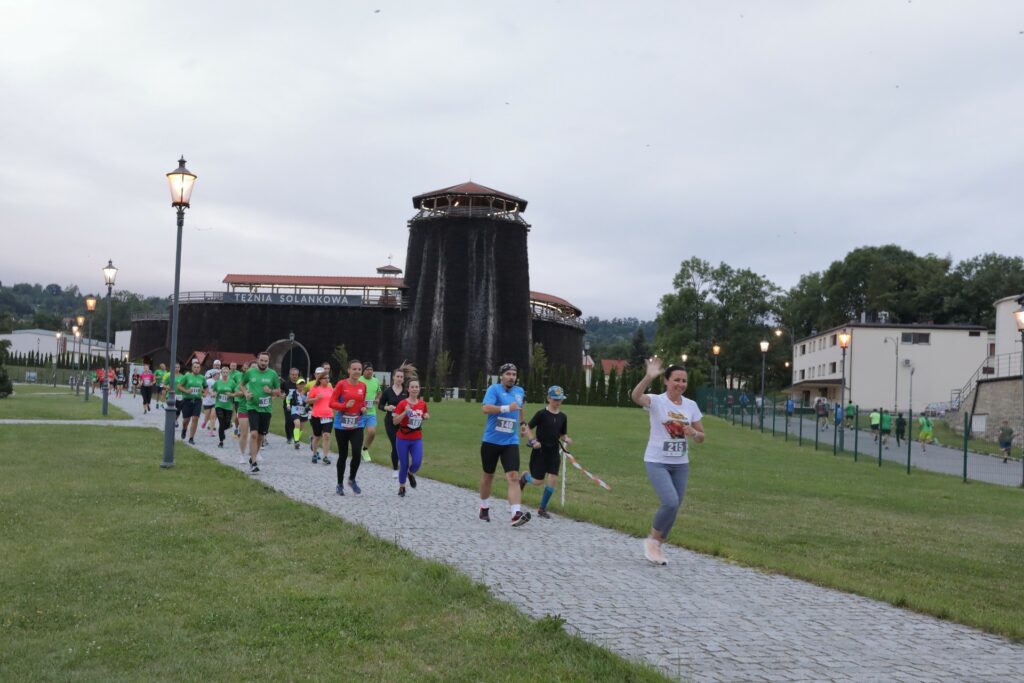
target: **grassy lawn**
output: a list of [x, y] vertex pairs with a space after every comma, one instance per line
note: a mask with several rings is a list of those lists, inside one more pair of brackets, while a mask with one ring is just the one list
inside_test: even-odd
[[74, 391], [67, 387], [36, 384], [15, 384], [15, 393], [5, 399], [0, 400], [0, 419], [54, 419], [77, 420], [100, 419], [125, 420], [131, 418], [126, 412], [108, 402], [108, 414], [105, 418], [101, 413], [102, 405], [102, 396], [98, 394], [90, 396], [89, 402], [85, 402], [83, 395], [75, 396]]
[[47, 447], [65, 455], [57, 468], [51, 458], [38, 458], [38, 430], [31, 426], [6, 426], [0, 444], [4, 475], [0, 480], [0, 665], [4, 680], [438, 680], [661, 680], [658, 675], [566, 634], [554, 617], [535, 621], [491, 597], [485, 588], [439, 563], [427, 562], [314, 508], [301, 505], [186, 447], [178, 449], [178, 468], [169, 471], [158, 468], [162, 435], [153, 430], [63, 426], [48, 432]]
[[[1024, 641], [1024, 636], [1024, 565], [1024, 491], [979, 483], [963, 484], [956, 478], [916, 470], [909, 477], [898, 463], [852, 462], [852, 456], [836, 457], [707, 417], [708, 443], [694, 447], [686, 504], [671, 540], [681, 546], [946, 618]], [[551, 510], [636, 535], [646, 534], [657, 503], [642, 466], [642, 451], [647, 439], [647, 416], [639, 410], [566, 405], [575, 453], [583, 465], [613, 486], [611, 493], [597, 487], [570, 468], [566, 510], [559, 509], [556, 495]], [[479, 449], [483, 420], [479, 404], [451, 401], [432, 407], [432, 419], [425, 428], [424, 475], [474, 490], [480, 476]], [[373, 451], [376, 463], [387, 462], [389, 450], [382, 430]], [[540, 488], [529, 488], [524, 501], [535, 507]], [[504, 497], [504, 484], [497, 484], [494, 496]]]

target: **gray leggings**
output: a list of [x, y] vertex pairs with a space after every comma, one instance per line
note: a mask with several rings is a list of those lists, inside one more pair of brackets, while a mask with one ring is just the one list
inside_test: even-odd
[[652, 528], [658, 531], [663, 539], [667, 538], [675, 522], [679, 509], [683, 502], [688, 476], [689, 463], [671, 464], [644, 462], [648, 477], [660, 500], [661, 504], [653, 519]]

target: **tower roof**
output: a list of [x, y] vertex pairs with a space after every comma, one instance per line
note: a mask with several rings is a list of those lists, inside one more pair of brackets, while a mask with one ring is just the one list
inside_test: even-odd
[[412, 200], [414, 208], [421, 208], [423, 200], [451, 195], [478, 196], [499, 198], [511, 202], [517, 203], [519, 212], [524, 211], [528, 201], [516, 196], [481, 185], [471, 181], [466, 182], [415, 196]]

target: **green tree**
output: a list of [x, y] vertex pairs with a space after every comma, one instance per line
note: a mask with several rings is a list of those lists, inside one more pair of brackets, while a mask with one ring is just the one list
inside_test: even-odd
[[630, 367], [644, 367], [645, 363], [651, 352], [644, 333], [643, 327], [637, 327], [631, 341], [631, 346], [628, 360]]
[[618, 405], [618, 401], [619, 397], [618, 393], [619, 385], [617, 368], [612, 367], [609, 373], [607, 384], [605, 405], [614, 406]]
[[13, 391], [13, 384], [11, 381], [6, 369], [6, 363], [9, 356], [10, 341], [6, 340], [0, 340], [0, 399], [7, 398]]
[[990, 329], [995, 327], [995, 312], [992, 304], [995, 300], [1024, 292], [1024, 258], [993, 253], [987, 253], [958, 263], [949, 275], [944, 298], [944, 311], [949, 323], [970, 323], [983, 325]]
[[345, 344], [338, 344], [332, 353], [333, 359], [338, 363], [340, 370], [340, 377], [345, 378], [347, 372], [349, 355]]

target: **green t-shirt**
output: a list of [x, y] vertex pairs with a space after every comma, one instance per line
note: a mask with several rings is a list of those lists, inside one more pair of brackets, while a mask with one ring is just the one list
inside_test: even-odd
[[234, 410], [234, 397], [230, 395], [237, 390], [237, 384], [230, 379], [226, 380], [217, 380], [212, 387], [215, 395], [215, 407], [227, 410]]
[[853, 403], [848, 403], [845, 409], [845, 414], [847, 418], [853, 418], [856, 413], [856, 407]]
[[360, 377], [360, 382], [366, 385], [366, 400], [367, 406], [376, 406], [380, 391], [380, 382], [375, 376], [368, 379], [364, 377]]
[[882, 430], [891, 430], [892, 426], [892, 415], [886, 412], [881, 414], [880, 421]]
[[[233, 383], [236, 387], [235, 391], [237, 391], [239, 386], [240, 386], [243, 375], [242, 371], [236, 369], [236, 370], [229, 372], [229, 381]], [[232, 398], [233, 401], [236, 405], [245, 400], [243, 395], [239, 395]]]
[[870, 416], [870, 424], [873, 426], [878, 426], [880, 422], [881, 416], [880, 412], [871, 412], [869, 418]]
[[158, 387], [166, 387], [170, 373], [166, 370], [157, 369], [153, 372], [156, 383]]
[[280, 377], [274, 370], [268, 369], [261, 371], [254, 366], [244, 373], [241, 386], [245, 386], [253, 397], [248, 401], [247, 412], [252, 411], [266, 413], [272, 412], [272, 390], [280, 388]]
[[206, 386], [205, 376], [201, 375], [196, 375], [191, 373], [187, 373], [178, 377], [177, 382], [181, 395], [182, 400], [199, 400], [202, 398], [203, 390]]
[[1008, 426], [1000, 428], [998, 439], [999, 439], [1000, 443], [1008, 443], [1012, 441], [1013, 433], [1013, 429]]
[[932, 432], [932, 422], [930, 418], [926, 416], [922, 416], [918, 419], [920, 427], [920, 431], [925, 432]]

